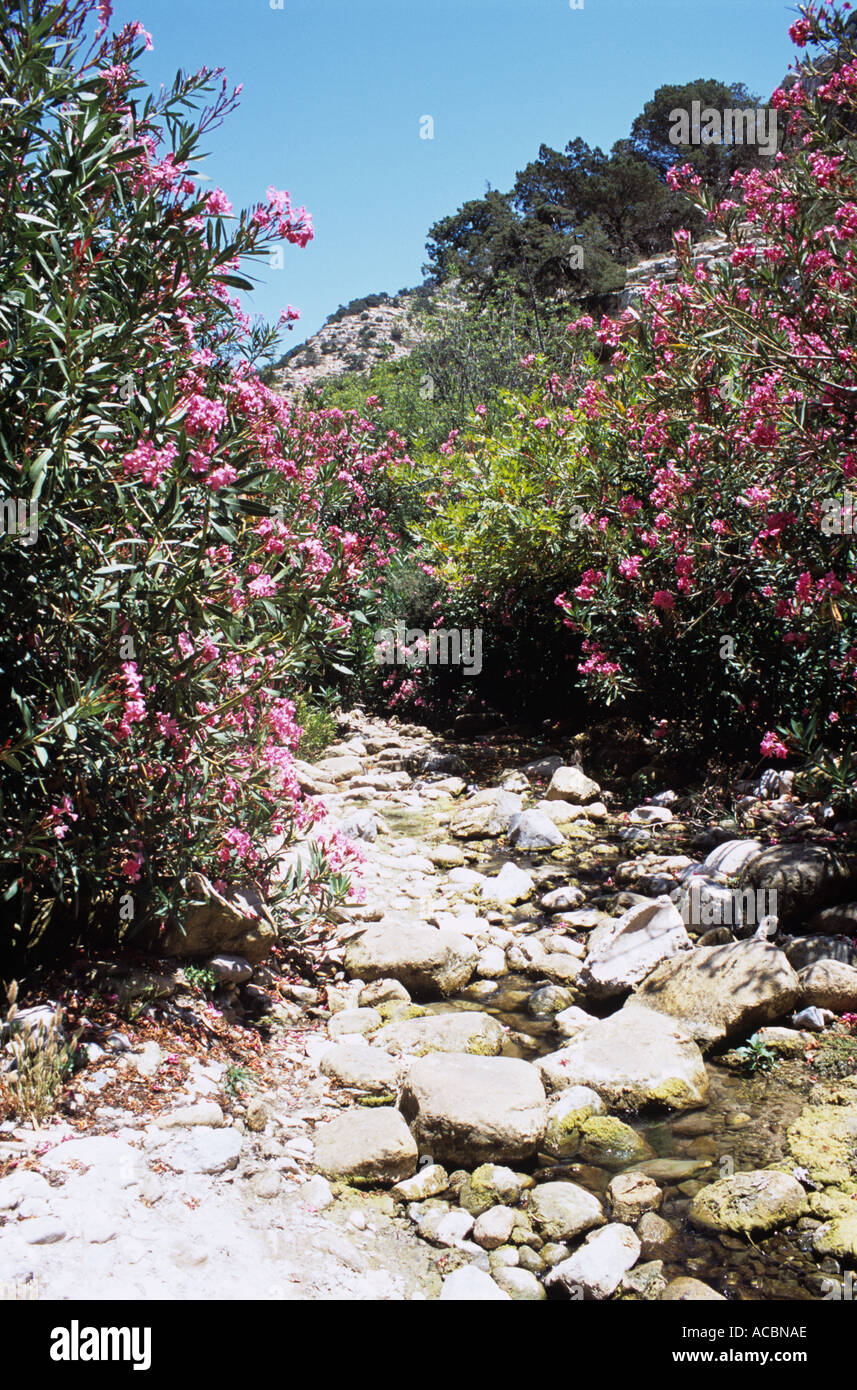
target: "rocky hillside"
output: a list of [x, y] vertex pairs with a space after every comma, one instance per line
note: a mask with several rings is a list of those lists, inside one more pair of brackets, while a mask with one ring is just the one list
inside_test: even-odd
[[[294, 349], [273, 371], [270, 385], [285, 396], [291, 396], [306, 386], [350, 372], [366, 372], [386, 360], [395, 360], [407, 355], [421, 339], [422, 333], [416, 321], [416, 310], [422, 291], [414, 290], [383, 298], [382, 302], [350, 312], [339, 311], [330, 317], [320, 330]], [[367, 296], [369, 301], [383, 297]]]
[[[352, 372], [366, 373], [385, 360], [393, 361], [408, 355], [426, 336], [419, 318], [419, 310], [429, 297], [421, 287], [390, 297], [372, 295], [352, 303], [363, 307], [336, 311], [318, 332], [296, 346], [272, 371], [269, 385], [288, 398], [297, 394], [305, 387]], [[678, 274], [678, 261], [672, 253], [664, 251], [629, 268], [625, 287], [615, 298], [614, 311], [624, 309], [637, 303], [646, 284], [653, 279], [674, 282]], [[693, 254], [694, 265], [707, 265], [726, 254], [731, 244], [720, 236], [697, 243]]]

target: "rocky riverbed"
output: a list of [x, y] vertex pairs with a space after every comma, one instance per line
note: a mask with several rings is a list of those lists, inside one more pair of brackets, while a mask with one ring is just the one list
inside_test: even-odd
[[337, 928], [268, 955], [278, 929], [261, 904], [212, 902], [185, 945], [211, 985], [205, 1002], [187, 960], [102, 962], [128, 1023], [87, 1011], [87, 1065], [75, 1078], [62, 1111], [38, 1131], [9, 1119], [0, 1125], [0, 1289], [6, 1298], [79, 1297], [113, 1298], [821, 1299], [846, 1296], [857, 1259], [857, 1046], [848, 1017], [857, 1012], [857, 877], [850, 827], [832, 827], [824, 808], [802, 805], [781, 773], [737, 789], [736, 820], [706, 815], [673, 790], [641, 802], [586, 775], [573, 749], [494, 737], [466, 746], [356, 712], [341, 719], [342, 742], [300, 774], [307, 795], [319, 796], [364, 856], [360, 898], [341, 912]]

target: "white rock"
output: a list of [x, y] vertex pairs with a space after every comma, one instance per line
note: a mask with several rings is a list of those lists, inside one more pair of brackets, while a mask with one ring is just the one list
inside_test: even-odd
[[544, 895], [540, 900], [540, 906], [550, 913], [564, 912], [578, 908], [584, 900], [584, 895], [581, 889], [572, 885], [568, 885], [554, 890]]
[[546, 793], [545, 800], [565, 800], [575, 803], [583, 803], [590, 802], [600, 795], [601, 789], [597, 783], [585, 775], [580, 768], [572, 766], [562, 766], [555, 771]]
[[332, 1204], [334, 1199], [330, 1185], [326, 1178], [320, 1175], [315, 1175], [300, 1190], [300, 1196], [303, 1203], [313, 1211], [323, 1211]]
[[233, 1169], [237, 1166], [242, 1146], [242, 1136], [233, 1128], [219, 1129], [200, 1127], [189, 1132], [187, 1136], [168, 1147], [162, 1152], [162, 1160], [179, 1172], [216, 1175]]
[[481, 1214], [477, 1219], [473, 1227], [473, 1237], [475, 1242], [485, 1249], [494, 1250], [508, 1242], [516, 1221], [517, 1213], [512, 1207], [498, 1205]]
[[531, 875], [510, 861], [502, 866], [497, 877], [486, 880], [481, 887], [481, 894], [484, 901], [504, 906], [517, 904], [528, 899], [535, 892], [535, 884]]
[[573, 1296], [579, 1297], [581, 1289], [584, 1296], [599, 1300], [609, 1298], [617, 1289], [625, 1273], [636, 1263], [641, 1251], [641, 1241], [630, 1227], [619, 1224], [610, 1224], [591, 1234], [575, 1254], [554, 1267], [547, 1276], [546, 1283], [548, 1287], [560, 1286]]
[[160, 1116], [153, 1123], [160, 1128], [171, 1128], [203, 1126], [214, 1128], [222, 1127], [226, 1123], [220, 1106], [212, 1102], [201, 1102], [194, 1105], [181, 1107]]
[[580, 984], [593, 999], [607, 999], [630, 991], [643, 981], [658, 964], [683, 950], [688, 950], [693, 946], [680, 914], [667, 897], [647, 903], [636, 904], [615, 921], [598, 926], [589, 938], [587, 955], [580, 976]]
[[489, 1275], [471, 1265], [454, 1271], [444, 1279], [439, 1301], [510, 1301], [510, 1295], [502, 1290]]

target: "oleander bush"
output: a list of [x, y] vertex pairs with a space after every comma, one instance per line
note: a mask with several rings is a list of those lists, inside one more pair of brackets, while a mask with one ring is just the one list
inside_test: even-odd
[[[558, 374], [547, 357], [531, 356], [532, 388], [508, 394], [503, 422], [472, 419], [427, 465], [429, 479], [442, 478], [434, 517], [424, 526], [424, 556], [449, 592], [493, 612], [503, 599], [534, 604], [541, 626], [551, 608], [581, 649], [566, 686], [583, 679], [596, 704], [615, 703], [684, 748], [748, 750], [782, 758], [799, 745], [782, 732], [792, 720], [815, 718], [831, 747], [854, 718], [857, 647], [855, 592], [857, 557], [848, 497], [857, 477], [857, 154], [853, 130], [857, 85], [854, 27], [834, 6], [806, 8], [789, 32], [801, 48], [811, 43], [815, 55], [772, 97], [786, 140], [773, 165], [736, 171], [726, 196], [706, 190], [692, 165], [672, 169], [668, 179], [695, 202], [706, 225], [728, 237], [733, 250], [723, 262], [695, 265], [689, 232], [677, 232], [678, 281], [650, 285], [639, 306], [598, 324], [583, 315], [568, 330], [582, 351], [576, 369]], [[586, 348], [610, 361], [606, 373], [587, 372]], [[546, 653], [533, 641], [529, 663], [539, 671]]]
[[394, 436], [381, 439], [366, 412], [289, 407], [262, 384], [257, 371], [270, 357], [278, 332], [246, 318], [235, 292], [250, 287], [247, 272], [280, 241], [303, 247], [312, 236], [311, 216], [274, 187], [250, 210], [234, 212], [224, 192], [206, 184], [200, 144], [236, 103], [219, 71], [177, 76], [172, 89], [148, 95], [136, 69], [151, 41], [137, 22], [113, 34], [107, 0], [0, 0], [0, 487], [7, 500], [0, 543], [0, 705], [4, 725], [0, 739], [0, 954], [14, 958], [30, 948], [130, 932], [183, 911], [189, 874], [199, 870], [222, 887], [268, 879], [270, 842], [314, 832], [321, 847], [307, 872], [289, 877], [286, 913], [317, 912], [346, 892], [349, 852], [303, 802], [292, 764], [301, 733], [294, 702], [349, 668], [356, 628], [369, 622], [392, 539], [378, 498], [382, 477], [401, 452]]

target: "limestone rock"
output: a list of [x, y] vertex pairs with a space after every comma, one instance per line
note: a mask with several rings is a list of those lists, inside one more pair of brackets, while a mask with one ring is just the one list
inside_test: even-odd
[[161, 955], [183, 958], [206, 957], [223, 953], [241, 956], [252, 966], [264, 960], [277, 938], [276, 928], [259, 891], [252, 886], [220, 894], [202, 874], [192, 874], [188, 881], [188, 901], [181, 923], [172, 920], [161, 929], [153, 927], [140, 943]]
[[508, 831], [510, 843], [520, 850], [529, 851], [554, 848], [564, 843], [564, 837], [552, 819], [537, 810], [527, 810], [511, 818]]
[[708, 1090], [708, 1078], [699, 1048], [673, 1020], [641, 1008], [631, 1009], [626, 1006], [615, 1014], [584, 1029], [561, 1050], [540, 1059], [538, 1065], [546, 1085], [553, 1090], [577, 1085], [592, 1087], [609, 1105], [636, 1110], [651, 1104], [677, 1109], [694, 1108], [704, 1103]]
[[724, 1296], [718, 1293], [708, 1285], [701, 1281], [691, 1277], [678, 1277], [670, 1282], [661, 1296], [661, 1301], [725, 1301]]
[[374, 1045], [392, 1054], [426, 1055], [430, 1053], [467, 1053], [493, 1057], [500, 1052], [505, 1036], [504, 1030], [497, 1020], [484, 1012], [468, 1010], [454, 1013], [432, 1014], [389, 1024], [380, 1029], [374, 1040]]
[[732, 1175], [702, 1189], [693, 1199], [688, 1214], [692, 1223], [707, 1229], [745, 1235], [755, 1232], [767, 1232], [794, 1221], [807, 1210], [806, 1193], [798, 1180], [788, 1174], [771, 1170], [760, 1170]]
[[588, 951], [579, 980], [580, 986], [594, 999], [605, 999], [626, 993], [641, 983], [657, 965], [680, 952], [691, 949], [691, 943], [680, 914], [667, 898], [651, 902], [636, 904], [615, 921], [597, 927], [588, 939]]
[[418, 1059], [409, 1069], [399, 1103], [422, 1153], [432, 1154], [433, 1160], [480, 1163], [486, 1160], [506, 1161], [525, 1159], [535, 1152], [544, 1133], [546, 1114], [544, 1091], [536, 1067], [517, 1059], [447, 1054], [435, 1054]]
[[396, 1183], [412, 1176], [416, 1172], [418, 1156], [417, 1147], [401, 1115], [393, 1107], [379, 1107], [374, 1109], [349, 1111], [318, 1128], [315, 1133], [315, 1165], [319, 1172], [329, 1178], [352, 1179], [359, 1178], [384, 1183]]
[[857, 1011], [857, 968], [839, 961], [822, 959], [800, 971], [799, 976], [803, 1004], [833, 1011], [838, 1014]]
[[546, 1279], [546, 1286], [562, 1288], [572, 1296], [602, 1300], [608, 1298], [616, 1291], [623, 1277], [639, 1258], [641, 1248], [639, 1238], [630, 1227], [620, 1224], [610, 1224], [592, 1233], [576, 1253], [552, 1269]]
[[471, 1264], [454, 1271], [444, 1279], [439, 1301], [510, 1301], [510, 1295], [498, 1286], [490, 1276]]
[[596, 1197], [585, 1189], [571, 1182], [556, 1181], [539, 1184], [530, 1195], [528, 1211], [545, 1239], [556, 1241], [571, 1240], [596, 1226], [603, 1225], [605, 1220], [601, 1204]]
[[608, 1199], [613, 1219], [618, 1222], [631, 1225], [637, 1223], [646, 1212], [654, 1212], [661, 1205], [663, 1193], [654, 1180], [639, 1172], [619, 1173], [608, 1185]]
[[345, 953], [345, 969], [349, 975], [367, 982], [381, 978], [396, 978], [411, 991], [443, 995], [453, 993], [468, 983], [474, 971], [478, 954], [476, 947], [460, 933], [446, 929], [437, 929], [409, 922], [397, 922], [388, 919], [376, 925], [370, 925], [365, 932], [348, 942]]
[[357, 1043], [337, 1043], [324, 1051], [318, 1065], [322, 1074], [349, 1088], [376, 1095], [395, 1094], [398, 1082], [399, 1066], [393, 1058], [375, 1048]]
[[742, 886], [776, 893], [776, 914], [782, 923], [805, 920], [818, 910], [836, 902], [845, 900], [853, 889], [857, 888], [857, 863], [824, 846], [800, 843], [771, 846], [747, 864], [741, 875]]
[[379, 1012], [374, 1008], [368, 1007], [362, 1008], [339, 1010], [329, 1019], [328, 1030], [331, 1038], [335, 1039], [345, 1036], [368, 1034], [374, 1033], [381, 1027], [382, 1018]]
[[503, 865], [498, 875], [484, 880], [479, 888], [484, 901], [499, 906], [508, 906], [526, 901], [535, 892], [535, 884], [531, 875], [513, 863], [509, 862]]
[[454, 837], [461, 839], [496, 838], [507, 833], [512, 818], [523, 809], [520, 795], [498, 789], [489, 789], [474, 794], [455, 811], [450, 821], [449, 830]]
[[640, 1007], [667, 1015], [676, 1020], [701, 1045], [710, 1046], [735, 1036], [748, 1034], [765, 1024], [775, 1022], [790, 1012], [798, 1000], [800, 989], [798, 978], [783, 953], [770, 943], [759, 938], [719, 946], [697, 947], [662, 963], [644, 981], [622, 1012], [630, 1013]]
[[581, 804], [593, 801], [600, 796], [601, 789], [595, 781], [585, 775], [580, 768], [572, 766], [561, 766], [554, 773], [546, 793], [545, 800], [563, 800]]

